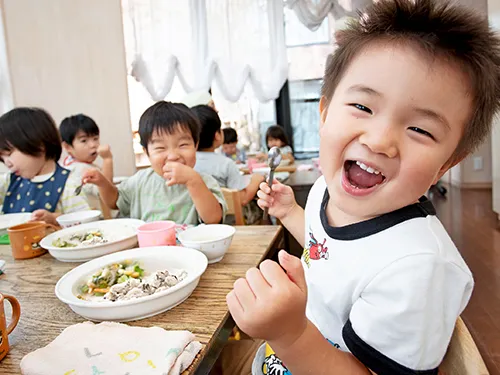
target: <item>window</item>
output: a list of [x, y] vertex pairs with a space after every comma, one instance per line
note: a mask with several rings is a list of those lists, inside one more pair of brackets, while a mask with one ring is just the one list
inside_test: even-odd
[[294, 147], [294, 151], [298, 153], [315, 152], [319, 151], [319, 126], [320, 122], [319, 105], [322, 80], [317, 79], [313, 80], [289, 81], [289, 93], [291, 125], [293, 133]]
[[[319, 110], [319, 102], [323, 75], [327, 58], [333, 51], [333, 45], [330, 40], [334, 33], [333, 26], [335, 21], [328, 16], [316, 31], [310, 31], [299, 21], [294, 11], [286, 8], [285, 13], [285, 29], [287, 44], [287, 53], [289, 64], [287, 88], [282, 91], [281, 104], [278, 100], [277, 105], [280, 109], [280, 121], [293, 143], [294, 152], [298, 158], [315, 156], [319, 149], [319, 125], [320, 121]], [[287, 101], [287, 106], [282, 102]]]
[[284, 6], [285, 37], [287, 47], [303, 46], [317, 44], [327, 44], [330, 40], [330, 31], [328, 19], [326, 18], [316, 31], [312, 31], [302, 24], [295, 14], [294, 10]]

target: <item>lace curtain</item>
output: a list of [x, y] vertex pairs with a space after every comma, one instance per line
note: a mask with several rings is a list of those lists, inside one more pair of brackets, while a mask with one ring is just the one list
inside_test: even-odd
[[171, 89], [174, 77], [177, 76], [185, 91], [191, 92], [203, 89], [207, 90], [215, 84], [226, 99], [234, 102], [240, 97], [246, 84], [249, 83], [258, 100], [263, 102], [277, 98], [287, 76], [287, 62], [283, 26], [283, 0], [123, 0], [124, 24], [128, 66], [131, 67], [130, 74], [138, 81], [142, 83], [155, 101], [164, 99]]
[[344, 19], [350, 17], [356, 17], [357, 11], [364, 8], [372, 2], [372, 0], [285, 0], [284, 2], [287, 7], [294, 10], [299, 20], [308, 28], [313, 31], [319, 28], [325, 17], [327, 17], [329, 13], [332, 13], [335, 19], [338, 20]]

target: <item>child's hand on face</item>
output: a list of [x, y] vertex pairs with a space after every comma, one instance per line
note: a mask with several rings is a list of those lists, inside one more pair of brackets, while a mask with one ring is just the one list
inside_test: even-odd
[[269, 208], [269, 214], [281, 220], [290, 213], [297, 204], [295, 200], [292, 188], [286, 185], [282, 184], [276, 180], [274, 180], [272, 186], [272, 190], [265, 181], [259, 185], [260, 189], [257, 193], [258, 199], [258, 204], [262, 209]]
[[181, 163], [175, 162], [166, 162], [163, 168], [163, 177], [167, 182], [167, 186], [177, 185], [178, 184], [183, 185], [187, 185], [196, 180], [200, 178], [200, 175], [192, 168], [188, 166]]
[[287, 346], [293, 344], [305, 331], [308, 321], [305, 314], [307, 295], [307, 287], [304, 273], [300, 259], [290, 255], [282, 250], [279, 254], [279, 261], [284, 270], [275, 262], [267, 260], [260, 265], [260, 269], [254, 268], [247, 271], [246, 278], [238, 279], [234, 285], [234, 289], [225, 297], [231, 314], [239, 328], [250, 336], [268, 341], [272, 345], [274, 343], [280, 346]]
[[44, 209], [39, 209], [34, 211], [33, 210], [31, 217], [31, 221], [43, 221], [50, 224], [57, 225], [58, 225], [55, 214], [48, 211]]
[[103, 159], [108, 159], [112, 158], [112, 154], [109, 145], [100, 145], [97, 151], [99, 156]]
[[82, 177], [82, 183], [86, 184], [88, 183], [93, 184], [97, 186], [102, 186], [106, 180], [105, 176], [98, 170], [96, 169], [90, 169], [86, 171], [85, 171]]

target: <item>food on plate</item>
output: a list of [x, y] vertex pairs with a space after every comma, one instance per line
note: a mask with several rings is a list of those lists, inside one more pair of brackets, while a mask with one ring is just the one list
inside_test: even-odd
[[171, 273], [167, 270], [162, 271], [158, 271], [147, 277], [141, 280], [135, 279], [130, 279], [124, 283], [114, 285], [104, 297], [105, 300], [114, 301], [134, 299], [155, 294], [168, 289], [176, 285], [188, 276], [186, 271], [182, 271], [177, 274]]
[[145, 277], [145, 270], [140, 266], [138, 262], [131, 260], [126, 261], [109, 265], [101, 269], [90, 277], [87, 282], [79, 287], [80, 294], [77, 297], [84, 300], [94, 300], [95, 297], [100, 297], [99, 301], [109, 301], [113, 302], [123, 300], [127, 300], [152, 295], [168, 289], [176, 285], [187, 277], [187, 272], [183, 270], [176, 272], [170, 272], [166, 270], [157, 271]]
[[123, 261], [125, 262], [111, 264], [99, 270], [90, 277], [84, 285], [80, 286], [80, 292], [84, 295], [79, 295], [78, 297], [85, 300], [85, 295], [90, 296], [101, 297], [108, 293], [110, 289], [113, 285], [126, 282], [130, 279], [141, 279], [144, 275], [144, 271], [137, 262], [130, 260]]
[[107, 243], [109, 241], [104, 236], [101, 230], [96, 229], [92, 229], [84, 232], [75, 233], [70, 236], [65, 238], [63, 237], [58, 238], [52, 242], [53, 247], [66, 248], [70, 248], [80, 246], [88, 246]]

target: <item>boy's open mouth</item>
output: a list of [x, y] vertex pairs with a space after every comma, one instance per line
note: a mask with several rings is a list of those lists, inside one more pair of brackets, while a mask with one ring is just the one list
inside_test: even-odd
[[384, 182], [385, 176], [381, 172], [370, 167], [359, 161], [353, 160], [347, 160], [344, 165], [345, 174], [348, 181], [350, 185], [357, 189], [369, 189]]

